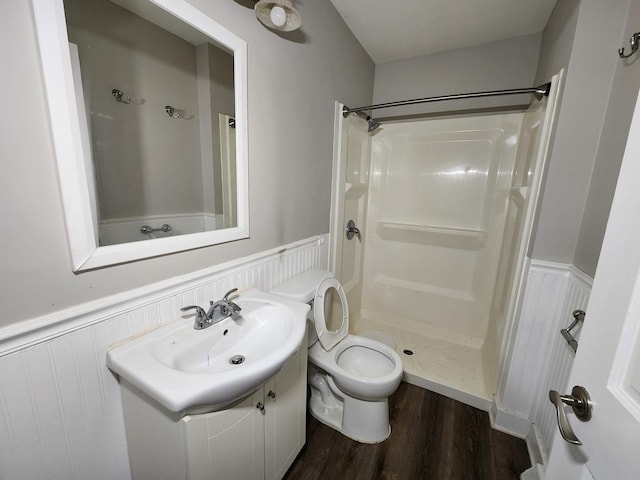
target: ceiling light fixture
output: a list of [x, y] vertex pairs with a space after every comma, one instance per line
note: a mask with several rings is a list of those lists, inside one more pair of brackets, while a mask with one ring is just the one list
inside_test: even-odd
[[292, 31], [298, 29], [301, 25], [302, 19], [300, 13], [294, 8], [292, 0], [259, 0], [255, 6], [256, 15], [259, 21], [268, 28], [281, 31]]

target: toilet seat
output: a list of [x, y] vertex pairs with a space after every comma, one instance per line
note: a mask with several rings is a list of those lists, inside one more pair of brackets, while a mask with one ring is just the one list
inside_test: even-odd
[[[345, 338], [348, 334], [349, 322], [349, 316], [347, 299], [343, 288], [334, 276], [323, 280], [318, 287], [315, 294], [313, 308], [315, 329], [320, 343], [325, 350], [329, 351]], [[343, 318], [341, 327], [337, 331], [332, 331], [327, 328], [325, 313], [325, 297], [329, 288], [334, 288], [337, 292], [341, 303]]]

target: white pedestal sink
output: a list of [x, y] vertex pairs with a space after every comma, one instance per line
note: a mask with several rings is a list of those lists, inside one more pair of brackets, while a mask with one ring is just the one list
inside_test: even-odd
[[291, 301], [254, 289], [244, 292], [235, 301], [242, 309], [238, 316], [228, 318], [203, 330], [193, 329], [193, 316], [179, 319], [112, 348], [107, 353], [107, 367], [172, 412], [219, 410], [254, 391], [277, 372], [301, 345], [305, 331], [308, 305]]

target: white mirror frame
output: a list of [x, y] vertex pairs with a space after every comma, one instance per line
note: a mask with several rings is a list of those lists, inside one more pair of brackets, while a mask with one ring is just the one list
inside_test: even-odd
[[73, 84], [73, 78], [64, 10], [63, 0], [32, 0], [50, 118], [70, 251], [74, 272], [78, 272], [237, 240], [249, 237], [248, 162], [247, 105], [247, 47], [246, 42], [185, 1], [181, 0], [147, 0], [204, 33], [233, 52], [234, 58], [235, 117], [236, 121], [237, 226], [232, 228], [99, 247], [91, 205], [90, 189], [80, 127], [80, 113]]

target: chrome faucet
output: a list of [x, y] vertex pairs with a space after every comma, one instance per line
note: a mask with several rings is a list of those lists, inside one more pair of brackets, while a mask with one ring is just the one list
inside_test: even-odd
[[231, 316], [235, 316], [242, 308], [228, 298], [230, 295], [239, 289], [235, 288], [225, 294], [221, 300], [215, 302], [210, 300], [210, 309], [205, 313], [204, 309], [198, 306], [188, 306], [181, 308], [181, 311], [196, 310], [196, 315], [194, 329], [198, 330], [207, 328], [212, 325], [217, 323]]

